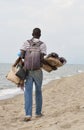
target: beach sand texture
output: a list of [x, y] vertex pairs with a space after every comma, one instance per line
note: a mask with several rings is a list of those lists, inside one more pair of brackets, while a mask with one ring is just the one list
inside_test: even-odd
[[33, 101], [33, 116], [31, 121], [27, 122], [25, 122], [23, 121], [25, 113], [24, 110], [24, 97], [23, 95], [19, 95], [13, 98], [0, 101], [0, 130], [84, 130], [84, 73], [82, 73], [77, 75], [65, 78], [55, 80], [47, 84], [43, 89], [43, 114], [45, 115], [40, 118], [35, 118], [35, 101]]

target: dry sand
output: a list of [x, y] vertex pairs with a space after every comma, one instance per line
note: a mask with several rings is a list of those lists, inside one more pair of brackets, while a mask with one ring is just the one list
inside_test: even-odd
[[33, 116], [31, 121], [29, 122], [25, 122], [23, 121], [24, 117], [24, 97], [23, 95], [19, 95], [13, 98], [1, 101], [0, 102], [0, 130], [84, 130], [84, 73], [82, 73], [80, 74], [66, 78], [64, 78], [57, 80], [51, 82], [46, 85], [43, 90], [43, 112], [44, 116], [40, 118], [35, 118], [34, 114], [35, 112], [35, 103], [33, 103]]

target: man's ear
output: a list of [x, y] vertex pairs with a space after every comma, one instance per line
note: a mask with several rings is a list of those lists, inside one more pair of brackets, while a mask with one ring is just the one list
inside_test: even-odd
[[33, 37], [33, 32], [32, 35]]

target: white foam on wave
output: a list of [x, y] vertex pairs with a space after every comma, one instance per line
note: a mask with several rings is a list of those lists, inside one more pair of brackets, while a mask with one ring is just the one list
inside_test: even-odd
[[52, 77], [44, 80], [43, 83], [43, 85], [45, 85], [52, 81], [52, 80], [61, 79], [61, 77], [59, 77], [55, 76], [57, 77]]
[[83, 71], [82, 70], [78, 70], [78, 73], [82, 73]]
[[0, 90], [0, 100], [1, 100], [14, 97], [16, 95], [23, 93], [23, 91], [19, 88], [14, 88], [10, 89], [6, 89]]
[[74, 75], [72, 75], [67, 75], [67, 77], [70, 77]]
[[[0, 100], [7, 99], [7, 98], [11, 98], [19, 94], [23, 93], [23, 91], [19, 88], [11, 88], [9, 89], [4, 89], [0, 90]], [[54, 75], [50, 76], [46, 76], [43, 81], [43, 85], [45, 85], [52, 81], [53, 80], [60, 79], [64, 77], [70, 77], [75, 74], [69, 74], [66, 76], [58, 76]], [[80, 73], [84, 71], [78, 70], [78, 73]], [[35, 84], [33, 89], [35, 90]]]

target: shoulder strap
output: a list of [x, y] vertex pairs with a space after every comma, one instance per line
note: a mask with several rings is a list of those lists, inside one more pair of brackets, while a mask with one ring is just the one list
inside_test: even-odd
[[31, 40], [27, 40], [30, 45], [30, 46], [34, 46], [38, 47], [42, 44], [44, 43], [42, 41], [34, 42], [33, 43], [32, 38]]

